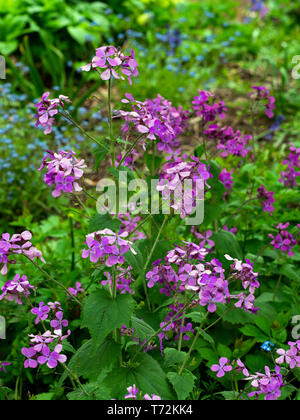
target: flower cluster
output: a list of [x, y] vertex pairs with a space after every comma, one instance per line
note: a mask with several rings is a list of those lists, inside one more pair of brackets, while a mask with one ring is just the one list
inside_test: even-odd
[[272, 245], [273, 245], [275, 249], [279, 249], [283, 252], [287, 254], [289, 256], [293, 256], [294, 254], [295, 253], [291, 250], [297, 243], [292, 234], [287, 231], [288, 226], [289, 227], [290, 223], [288, 222], [284, 224], [283, 223], [279, 223], [276, 227], [278, 229], [278, 233], [275, 236], [271, 234], [267, 235], [272, 239], [271, 244]]
[[214, 102], [216, 96], [209, 92], [199, 90], [199, 95], [195, 97], [192, 103], [193, 105], [193, 109], [196, 113], [197, 116], [202, 117], [203, 121], [203, 127], [206, 123], [214, 121], [218, 116], [220, 119], [224, 119], [226, 114], [225, 114], [227, 110], [225, 102], [219, 101]]
[[145, 137], [151, 140], [159, 140], [157, 147], [159, 151], [163, 151], [167, 153], [172, 154], [179, 145], [179, 141], [177, 139], [178, 135], [183, 132], [186, 126], [185, 122], [188, 117], [188, 112], [184, 110], [180, 107], [177, 109], [166, 99], [159, 95], [155, 99], [151, 100], [148, 99], [144, 102], [136, 101], [131, 94], [125, 94], [126, 98], [121, 102], [132, 105], [132, 111], [125, 111], [121, 110], [117, 112], [117, 116], [120, 116], [126, 121], [122, 128], [124, 138], [127, 137], [131, 127], [133, 126], [140, 135], [145, 135]]
[[265, 113], [268, 118], [273, 118], [274, 114], [273, 110], [275, 107], [275, 97], [271, 96], [268, 90], [264, 87], [253, 86], [252, 88], [255, 92], [251, 92], [250, 97], [255, 100], [258, 101], [262, 100], [266, 100], [265, 109], [266, 107]]
[[234, 371], [240, 372], [245, 376], [244, 380], [251, 381], [251, 386], [256, 389], [249, 393], [247, 397], [256, 397], [263, 394], [265, 400], [277, 400], [281, 395], [281, 388], [284, 386], [282, 374], [280, 372], [280, 367], [276, 366], [274, 372], [271, 372], [269, 367], [265, 365], [265, 373], [258, 372], [253, 375], [250, 375], [248, 370], [240, 359], [237, 360], [236, 363], [231, 363], [227, 358], [223, 357], [219, 359], [219, 364], [215, 364], [210, 367], [213, 372], [217, 372], [217, 377], [220, 378], [224, 377], [228, 373], [233, 374]]
[[44, 93], [40, 102], [34, 105], [37, 107], [37, 115], [34, 116], [37, 118], [36, 127], [40, 125], [45, 129], [43, 134], [48, 134], [52, 132], [53, 125], [55, 121], [54, 116], [58, 114], [59, 110], [58, 111], [59, 106], [64, 107], [64, 102], [70, 102], [69, 98], [63, 95], [60, 95], [59, 98], [53, 99], [49, 99], [50, 92]]
[[119, 166], [122, 161], [123, 161], [122, 165], [125, 166], [129, 167], [132, 171], [134, 168], [135, 163], [141, 155], [134, 149], [127, 155], [122, 153], [116, 157], [116, 163], [117, 167]]
[[43, 334], [33, 335], [34, 334], [29, 335], [31, 344], [29, 348], [22, 348], [21, 352], [26, 358], [24, 365], [25, 368], [30, 368], [34, 369], [41, 365], [47, 364], [50, 369], [53, 369], [57, 367], [58, 363], [65, 363], [67, 359], [66, 355], [61, 354], [63, 347], [61, 342], [70, 336], [71, 332], [69, 329], [66, 335], [63, 336], [63, 329], [68, 327], [68, 321], [63, 319], [63, 311], [59, 302], [50, 302], [46, 306], [42, 301], [38, 307], [33, 308], [31, 312], [37, 317], [35, 322], [36, 326], [39, 322], [43, 322], [49, 318], [50, 313], [53, 315], [50, 324], [53, 331], [47, 330]]
[[273, 205], [275, 201], [274, 196], [274, 192], [270, 191], [270, 192], [261, 185], [257, 190], [258, 195], [257, 196], [258, 199], [262, 200], [262, 207], [264, 212], [269, 212], [271, 215], [274, 210], [274, 206]]
[[56, 153], [49, 151], [47, 155], [43, 158], [42, 164], [39, 170], [41, 171], [47, 166], [47, 172], [44, 177], [44, 181], [51, 187], [55, 185], [55, 189], [52, 193], [53, 197], [57, 198], [63, 193], [72, 193], [73, 191], [80, 192], [82, 190], [77, 181], [82, 178], [84, 172], [83, 171], [86, 167], [84, 160], [79, 160], [75, 157], [76, 153], [72, 151], [67, 151], [61, 150]]
[[223, 198], [226, 199], [229, 195], [229, 193], [233, 186], [233, 179], [232, 175], [234, 170], [228, 171], [225, 168], [220, 172], [219, 179], [223, 184], [226, 190], [226, 191]]
[[102, 80], [109, 80], [113, 78], [118, 79], [124, 80], [124, 76], [126, 76], [131, 86], [132, 82], [131, 77], [138, 77], [138, 64], [135, 58], [135, 53], [132, 49], [130, 55], [126, 55], [122, 52], [121, 48], [117, 48], [113, 46], [104, 46], [96, 49], [96, 54], [93, 58], [91, 63], [81, 67], [81, 71], [89, 71], [92, 69], [96, 70], [101, 69], [100, 76]]
[[[192, 327], [192, 323], [188, 322], [186, 318], [182, 318], [183, 314], [182, 310], [184, 306], [182, 303], [180, 304], [177, 303], [176, 305], [170, 305], [170, 311], [165, 319], [165, 321], [160, 324], [160, 328], [163, 328], [162, 332], [158, 334], [158, 336], [160, 343], [160, 347], [162, 358], [163, 356], [163, 341], [164, 339], [168, 340], [167, 332], [171, 332], [175, 335], [174, 339], [175, 341], [179, 340], [181, 334], [184, 341], [189, 341], [191, 337], [187, 334], [188, 332], [192, 334], [194, 333], [194, 329]], [[171, 319], [173, 319], [171, 323]]]
[[254, 375], [249, 376], [245, 379], [251, 381], [251, 384], [256, 390], [248, 394], [249, 397], [260, 396], [258, 395], [264, 394], [264, 400], [270, 401], [277, 400], [281, 395], [281, 388], [284, 386], [282, 374], [280, 372], [280, 367], [278, 366], [275, 367], [275, 371], [271, 373], [269, 366], [265, 366], [265, 374], [259, 372]]
[[86, 236], [86, 240], [85, 244], [87, 245], [88, 249], [84, 249], [82, 252], [82, 258], [87, 259], [89, 256], [91, 263], [98, 263], [99, 259], [103, 264], [104, 262], [107, 267], [111, 267], [115, 265], [121, 265], [126, 261], [124, 256], [129, 250], [135, 255], [136, 253], [132, 247], [132, 242], [126, 239], [128, 236], [128, 232], [124, 232], [121, 234], [117, 234], [109, 229], [104, 229], [104, 230], [95, 232]]
[[140, 216], [132, 217], [131, 215], [128, 211], [127, 213], [118, 215], [119, 219], [122, 223], [120, 227], [119, 232], [120, 235], [126, 232], [131, 236], [132, 243], [138, 240], [146, 239], [146, 237], [144, 233], [137, 230], [138, 225], [141, 220]]
[[2, 289], [2, 295], [0, 295], [0, 301], [4, 299], [11, 302], [15, 301], [17, 304], [22, 305], [22, 298], [28, 298], [30, 295], [30, 289], [35, 289], [29, 282], [27, 276], [23, 275], [22, 278], [18, 273], [12, 281], [7, 282]]
[[[116, 276], [116, 287], [118, 291], [122, 294], [128, 293], [131, 294], [135, 294], [135, 291], [131, 289], [131, 285], [133, 282], [132, 271], [132, 267], [130, 266], [125, 269], [125, 268], [117, 266], [116, 269], [117, 269]], [[106, 285], [109, 284], [111, 289], [113, 285], [113, 280], [112, 275], [108, 272], [106, 272], [104, 273], [107, 279], [101, 282], [102, 285]]]
[[278, 365], [280, 365], [284, 363], [288, 364], [290, 369], [299, 368], [300, 368], [300, 340], [295, 341], [297, 342], [288, 342], [289, 347], [290, 346], [288, 350], [280, 349], [277, 350], [277, 354], [280, 356], [275, 360]]
[[228, 261], [234, 261], [231, 265], [231, 269], [232, 271], [231, 276], [235, 279], [241, 280], [242, 286], [245, 290], [249, 289], [249, 293], [248, 297], [245, 293], [241, 293], [237, 295], [231, 295], [231, 298], [239, 300], [235, 305], [236, 307], [241, 308], [248, 312], [257, 313], [258, 309], [254, 307], [255, 295], [255, 290], [259, 288], [260, 284], [258, 281], [258, 273], [253, 272], [253, 263], [250, 262], [250, 260], [246, 259], [246, 264], [241, 261], [233, 258], [226, 254], [225, 257]]
[[11, 236], [7, 233], [2, 234], [0, 241], [0, 260], [1, 274], [6, 275], [8, 270], [7, 265], [10, 264], [15, 264], [17, 260], [10, 260], [9, 257], [13, 255], [20, 254], [25, 255], [32, 260], [36, 258], [41, 260], [44, 264], [45, 262], [41, 252], [34, 247], [30, 241], [32, 239], [32, 235], [30, 231], [25, 231], [20, 234], [15, 234]]
[[192, 156], [189, 161], [186, 160], [184, 155], [181, 159], [179, 156], [166, 163], [160, 176], [159, 182], [156, 189], [161, 192], [163, 200], [169, 201], [171, 198], [171, 206], [175, 211], [176, 214], [180, 214], [182, 219], [193, 213], [198, 203], [203, 199], [205, 187], [210, 188], [207, 181], [214, 176], [208, 171], [210, 170], [209, 165], [200, 162], [199, 158]]
[[281, 172], [281, 177], [278, 181], [284, 184], [284, 186], [291, 188], [297, 186], [297, 180], [296, 178], [300, 176], [300, 170], [299, 172], [300, 164], [300, 148], [296, 148], [291, 142], [290, 147], [290, 152], [287, 158], [283, 161], [283, 165], [287, 165], [286, 169], [285, 170]]
[[[128, 394], [127, 394], [123, 397], [126, 399], [137, 399], [137, 395], [139, 394], [139, 390], [137, 388], [135, 384], [134, 385], [127, 388]], [[151, 394], [151, 397], [149, 394], [145, 394], [143, 398], [145, 400], [161, 400], [161, 397], [158, 396], [154, 394]]]
[[217, 124], [212, 124], [204, 131], [204, 135], [208, 136], [209, 139], [212, 139], [219, 143], [216, 148], [221, 151], [221, 156], [226, 157], [229, 155], [244, 157], [248, 154], [249, 150], [247, 147], [252, 137], [251, 135], [242, 135], [241, 131], [237, 130], [236, 133], [231, 126], [227, 127], [228, 126], [221, 127]]

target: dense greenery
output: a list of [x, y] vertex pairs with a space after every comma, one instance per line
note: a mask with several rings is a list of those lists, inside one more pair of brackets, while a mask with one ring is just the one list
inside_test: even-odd
[[[0, 399], [26, 399], [39, 400], [124, 399], [127, 388], [137, 385], [139, 399], [148, 394], [171, 400], [236, 399], [299, 399], [300, 252], [299, 247], [299, 152], [300, 110], [295, 56], [299, 55], [299, 33], [300, 8], [296, 1], [225, 1], [135, 0], [96, 2], [84, 1], [0, 0], [0, 54], [6, 58], [6, 80], [0, 80], [0, 234], [26, 234], [16, 239], [2, 235], [0, 243], [0, 288], [0, 315], [6, 319], [6, 340], [0, 340]], [[143, 179], [149, 187], [152, 180], [171, 179], [169, 169], [175, 167], [180, 177], [184, 168], [194, 180], [207, 173], [203, 222], [192, 227], [186, 223], [187, 214], [177, 214], [172, 207], [170, 215], [128, 215], [99, 214], [97, 182], [105, 177], [119, 182], [119, 170], [126, 172], [129, 180]], [[114, 77], [104, 78], [100, 64], [96, 71], [80, 71], [95, 54], [95, 49], [104, 45], [120, 46], [127, 57], [133, 49], [140, 74], [132, 76], [132, 84]], [[47, 160], [48, 180], [38, 170], [46, 153], [72, 149], [87, 166], [58, 198], [51, 194], [60, 181], [52, 177], [50, 160], [61, 159], [49, 153]], [[50, 134], [44, 134], [45, 127], [34, 127], [52, 103], [40, 99], [47, 90], [52, 100], [66, 94], [72, 103], [58, 104]], [[50, 355], [42, 349], [26, 355], [24, 349], [34, 348], [29, 336], [51, 330], [51, 353], [55, 343], [64, 346]], [[270, 387], [274, 385], [274, 392], [244, 380], [244, 375], [267, 374], [266, 367], [271, 369]], [[128, 134], [124, 126], [131, 103], [120, 102], [128, 93], [143, 104], [133, 103], [140, 119], [139, 124], [131, 119]], [[91, 248], [86, 235], [99, 232], [94, 238], [106, 251], [105, 257], [82, 253], [83, 249]], [[18, 274], [26, 276], [32, 288], [12, 293], [6, 287]], [[151, 113], [153, 104], [149, 100], [160, 95], [168, 101], [157, 104], [155, 130], [148, 123], [141, 110]], [[114, 250], [105, 248], [112, 237], [104, 228], [118, 234], [128, 232]], [[255, 284], [256, 274], [260, 286], [250, 293], [249, 307], [237, 297]], [[40, 302], [47, 306], [45, 318], [34, 324]], [[232, 131], [224, 137], [210, 126], [217, 123], [221, 127], [232, 127]], [[228, 359], [231, 369], [223, 377], [221, 357]], [[28, 254], [27, 240], [41, 252], [46, 264], [35, 250]], [[38, 361], [37, 366], [24, 365], [25, 358]], [[208, 299], [206, 286], [215, 291], [214, 299]], [[256, 93], [252, 86], [264, 87], [267, 94]], [[58, 327], [61, 311], [68, 324]], [[20, 296], [22, 306], [7, 297]], [[166, 112], [173, 126], [165, 126]], [[107, 261], [107, 256], [121, 258], [116, 262]], [[176, 132], [170, 141], [165, 140], [172, 130]], [[209, 286], [204, 282], [205, 275], [211, 276]], [[198, 286], [190, 287], [193, 278], [197, 278]], [[241, 360], [250, 373], [242, 372]], [[152, 128], [155, 133], [153, 141], [148, 135]], [[53, 310], [50, 302], [61, 302]], [[281, 349], [288, 351], [283, 362]], [[134, 399], [135, 389], [126, 392]], [[57, 356], [58, 366], [50, 365]], [[198, 251], [192, 255], [189, 245]], [[179, 171], [174, 162], [184, 166]], [[74, 186], [76, 179], [83, 189]], [[128, 197], [134, 201], [133, 189]], [[259, 389], [261, 394], [248, 394]], [[274, 370], [280, 365], [280, 374]]]

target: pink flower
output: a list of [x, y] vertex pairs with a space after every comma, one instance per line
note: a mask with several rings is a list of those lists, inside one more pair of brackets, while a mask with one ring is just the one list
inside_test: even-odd
[[219, 359], [219, 365], [215, 364], [211, 366], [211, 370], [214, 372], [217, 372], [217, 377], [220, 378], [224, 376], [225, 376], [225, 374], [229, 372], [233, 369], [231, 365], [229, 365], [230, 361], [227, 358], [223, 357]]

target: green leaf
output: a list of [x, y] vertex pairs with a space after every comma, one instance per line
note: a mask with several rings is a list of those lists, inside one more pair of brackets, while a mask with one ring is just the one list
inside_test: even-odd
[[153, 328], [148, 324], [144, 321], [135, 317], [132, 317], [132, 326], [134, 330], [134, 335], [141, 339], [142, 340], [148, 339], [155, 334], [155, 332]]
[[176, 366], [183, 363], [186, 357], [187, 353], [182, 351], [178, 351], [177, 349], [171, 348], [166, 348], [164, 351], [164, 357], [165, 355], [164, 362], [164, 363], [167, 368], [169, 367]]
[[174, 372], [168, 372], [167, 376], [169, 380], [172, 384], [175, 390], [179, 400], [185, 400], [189, 395], [192, 392], [196, 378], [192, 373], [186, 370], [180, 376], [178, 373]]
[[205, 315], [201, 312], [192, 312], [188, 314], [187, 313], [186, 318], [190, 318], [195, 322], [202, 323], [203, 320]]
[[209, 343], [214, 346], [215, 345], [215, 341], [214, 340], [209, 334], [202, 330], [200, 334], [201, 335], [203, 339]]
[[224, 315], [223, 320], [229, 322], [233, 324], [245, 324], [253, 321], [256, 315], [248, 313], [243, 310], [239, 308], [234, 308], [226, 314]]
[[117, 233], [118, 232], [121, 225], [121, 221], [117, 219], [113, 219], [109, 214], [101, 215], [102, 214], [97, 214], [91, 218], [89, 224], [89, 232], [92, 233], [101, 230], [106, 229], [110, 229], [115, 232]]
[[73, 373], [79, 377], [81, 376], [92, 381], [96, 380], [103, 369], [110, 369], [112, 366], [118, 359], [121, 354], [121, 346], [115, 343], [114, 341], [107, 339], [100, 346], [94, 354], [93, 349], [92, 339], [82, 345], [70, 361], [68, 367]]
[[72, 401], [96, 400], [108, 400], [112, 397], [111, 396], [109, 392], [105, 386], [96, 382], [92, 383], [89, 383], [81, 386], [84, 389], [78, 389], [68, 394], [67, 393], [67, 398]]
[[112, 299], [108, 292], [102, 288], [93, 293], [84, 300], [83, 311], [83, 315], [82, 328], [86, 327], [89, 329], [93, 342], [93, 352], [97, 351], [104, 340], [111, 332], [125, 324], [128, 324], [132, 315], [136, 303], [130, 295], [118, 295], [116, 299]]
[[162, 369], [159, 363], [148, 354], [142, 354], [135, 359], [134, 367], [122, 367], [113, 369], [107, 376], [104, 382], [107, 387], [111, 390], [111, 394], [117, 399], [123, 399], [129, 385], [135, 384], [142, 394], [142, 395], [149, 394], [154, 394], [159, 396], [164, 400], [170, 400], [174, 399], [174, 396], [167, 381], [165, 372]]
[[281, 268], [280, 273], [284, 275], [286, 277], [292, 282], [296, 282], [300, 283], [300, 278], [299, 274], [295, 271], [294, 267], [290, 264], [286, 264]]
[[254, 325], [248, 324], [240, 329], [240, 330], [243, 334], [247, 336], [254, 337], [259, 341], [263, 342], [268, 340], [270, 338], [264, 334], [256, 327]]
[[223, 232], [215, 233], [212, 238], [212, 239], [215, 243], [216, 251], [217, 249], [218, 254], [223, 257], [225, 254], [229, 254], [231, 257], [241, 259], [243, 258], [242, 252], [240, 247], [235, 236], [231, 232], [221, 231]]

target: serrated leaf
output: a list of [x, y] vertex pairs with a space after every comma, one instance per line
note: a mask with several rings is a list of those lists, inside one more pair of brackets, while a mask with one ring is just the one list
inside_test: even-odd
[[96, 380], [103, 369], [110, 369], [112, 366], [118, 359], [121, 354], [121, 346], [117, 344], [112, 340], [108, 340], [110, 339], [104, 341], [94, 354], [92, 346], [92, 341], [90, 340], [84, 344], [80, 348], [75, 354], [70, 361], [68, 367], [73, 373], [79, 377], [81, 376], [92, 381]]
[[144, 396], [147, 392], [149, 395], [154, 394], [159, 396], [164, 400], [170, 400], [174, 399], [174, 396], [167, 381], [165, 372], [162, 369], [159, 363], [148, 354], [142, 354], [135, 359], [135, 367], [129, 368], [125, 367], [115, 368], [109, 373], [104, 382], [107, 387], [111, 390], [111, 394], [117, 399], [123, 399], [126, 392], [127, 387], [134, 383]]
[[134, 335], [141, 339], [142, 340], [148, 339], [155, 334], [155, 332], [153, 328], [148, 324], [144, 321], [135, 317], [132, 317], [132, 326], [134, 330]]
[[101, 215], [102, 214], [97, 214], [91, 218], [89, 224], [89, 232], [92, 233], [101, 230], [106, 229], [110, 229], [116, 233], [118, 232], [121, 225], [121, 221], [117, 219], [113, 219], [109, 214]]
[[183, 363], [186, 357], [187, 353], [173, 348], [166, 348], [164, 351], [164, 357], [165, 355], [164, 362], [164, 363], [167, 368], [169, 367], [176, 366]]
[[178, 373], [174, 372], [168, 372], [167, 377], [172, 384], [175, 390], [179, 400], [185, 400], [189, 395], [192, 392], [196, 378], [192, 373], [186, 370], [180, 376]]
[[125, 324], [128, 324], [132, 315], [135, 306], [135, 302], [131, 296], [123, 294], [116, 297], [116, 299], [112, 299], [108, 292], [103, 289], [99, 289], [86, 298], [83, 305], [83, 315], [82, 328], [87, 327], [89, 330], [92, 337], [93, 345], [93, 352], [97, 351], [104, 340], [111, 332]]

